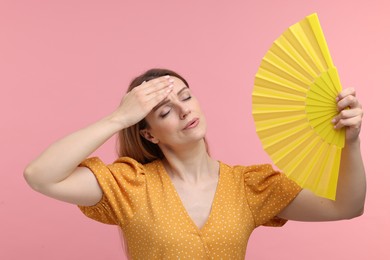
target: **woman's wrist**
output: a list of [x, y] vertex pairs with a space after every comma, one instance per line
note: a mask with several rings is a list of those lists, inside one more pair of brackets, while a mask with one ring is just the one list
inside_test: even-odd
[[112, 127], [116, 132], [118, 132], [132, 125], [130, 124], [124, 120], [118, 115], [114, 113], [111, 114], [106, 117], [102, 119], [104, 121]]
[[360, 139], [358, 136], [356, 139], [352, 140], [346, 140], [345, 147], [349, 149], [360, 149]]

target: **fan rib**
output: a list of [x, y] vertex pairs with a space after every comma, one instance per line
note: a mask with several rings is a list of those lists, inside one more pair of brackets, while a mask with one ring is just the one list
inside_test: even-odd
[[309, 152], [302, 161], [300, 165], [295, 170], [291, 172], [290, 177], [295, 179], [300, 186], [305, 186], [307, 185], [307, 181], [311, 174], [315, 174], [312, 171], [314, 164], [318, 162], [319, 154], [320, 156], [320, 151], [319, 147], [321, 144], [321, 139], [317, 137], [317, 138], [312, 139], [314, 140], [309, 144], [310, 148]]
[[266, 89], [268, 90], [272, 90], [279, 93], [281, 92], [283, 93], [287, 93], [291, 95], [303, 98], [307, 97], [306, 96], [306, 89], [305, 92], [294, 90], [296, 89], [291, 88], [281, 85], [275, 84], [269, 81], [264, 80], [260, 80], [256, 82], [262, 82], [261, 86], [257, 86], [254, 90], [255, 94], [257, 95]]
[[327, 69], [327, 68], [323, 66], [321, 60], [317, 55], [310, 41], [306, 36], [306, 35], [303, 31], [301, 25], [295, 25], [297, 26], [292, 26], [290, 31], [294, 34], [297, 39], [299, 39], [299, 42], [302, 47], [307, 53], [310, 58], [316, 66], [319, 72], [321, 72]]
[[306, 124], [302, 124], [287, 130], [282, 131], [279, 133], [271, 135], [268, 136], [263, 138], [264, 139], [263, 143], [264, 149], [275, 149], [271, 147], [274, 146], [278, 146], [278, 144], [283, 143], [286, 141], [289, 142], [288, 138], [289, 139], [293, 136], [299, 136], [306, 132], [310, 131], [310, 127]]
[[256, 129], [261, 138], [262, 135], [268, 136], [272, 136], [274, 132], [284, 132], [294, 128], [296, 124], [308, 125], [306, 127], [310, 127], [308, 123], [306, 118], [301, 118], [303, 119], [298, 119], [294, 120], [290, 119], [290, 121], [286, 122], [281, 122], [270, 125], [265, 126], [258, 123], [256, 123]]
[[299, 52], [299, 51], [294, 48], [290, 43], [287, 38], [286, 39], [283, 35], [277, 39], [274, 44], [280, 48], [285, 54], [290, 56], [293, 60], [295, 62], [307, 73], [313, 78], [313, 79], [317, 77], [318, 74]]
[[277, 85], [282, 86], [285, 88], [290, 89], [293, 91], [301, 92], [302, 93], [306, 93], [308, 89], [306, 86], [302, 87], [301, 85], [297, 84], [286, 79], [284, 79], [277, 75], [270, 72], [262, 71], [262, 73], [256, 76], [255, 81], [255, 82], [259, 84], [259, 86], [264, 85], [262, 86], [267, 87], [267, 84], [261, 84], [269, 82], [272, 88], [272, 85]]
[[286, 67], [285, 70], [293, 70], [309, 80], [309, 81], [313, 81], [315, 79], [316, 75], [305, 71], [304, 67], [296, 60], [294, 60], [292, 56], [285, 52], [285, 50], [280, 46], [276, 43], [273, 43], [275, 44], [271, 47], [270, 52], [275, 56], [275, 60], [276, 58], [282, 62], [284, 62]]
[[[279, 145], [279, 150], [274, 153], [272, 157], [273, 161], [274, 159], [276, 164], [277, 162], [283, 170], [286, 168], [288, 164], [292, 163], [302, 150], [307, 144], [313, 136], [311, 132], [309, 131], [308, 131], [303, 134], [293, 139], [292, 138], [287, 141], [284, 142], [283, 145]], [[289, 171], [285, 170], [287, 171], [285, 172], [291, 172]]]
[[272, 98], [273, 97], [285, 99], [289, 100], [302, 101], [304, 102], [306, 97], [298, 95], [300, 96], [298, 96], [294, 94], [287, 93], [279, 90], [272, 89], [259, 87], [254, 91], [253, 96], [258, 97], [268, 97]]
[[316, 65], [313, 60], [310, 56], [308, 52], [304, 49], [299, 40], [293, 33], [291, 30], [292, 29], [289, 29], [285, 31], [284, 36], [286, 39], [290, 44], [300, 55], [306, 62], [308, 64], [309, 64], [312, 69], [313, 70], [314, 70], [317, 76], [321, 73], [321, 72]]
[[306, 86], [310, 85], [311, 81], [303, 77], [297, 77], [297, 75], [292, 74], [292, 71], [286, 71], [283, 67], [282, 65], [278, 65], [271, 61], [273, 60], [268, 58], [270, 57], [265, 57], [262, 63], [264, 63], [263, 68], [268, 70], [274, 73], [275, 74], [279, 75], [284, 78], [301, 86]]
[[313, 33], [315, 37], [320, 49], [321, 49], [320, 54], [321, 52], [329, 68], [334, 67], [334, 65], [331, 57], [330, 54], [327, 43], [325, 38], [317, 15], [314, 14], [309, 16], [308, 17], [307, 19], [309, 23]]
[[305, 20], [300, 24], [300, 28], [302, 32], [302, 34], [306, 37], [307, 41], [304, 42], [308, 45], [306, 46], [312, 55], [313, 59], [315, 59], [315, 63], [320, 67], [320, 71], [326, 71], [329, 67], [324, 57], [318, 42], [316, 38], [312, 29], [312, 28], [307, 20]]

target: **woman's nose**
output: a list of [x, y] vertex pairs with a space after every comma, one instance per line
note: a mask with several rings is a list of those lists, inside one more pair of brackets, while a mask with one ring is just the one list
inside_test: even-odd
[[182, 106], [181, 109], [180, 117], [181, 119], [185, 119], [191, 112], [191, 110], [186, 106]]

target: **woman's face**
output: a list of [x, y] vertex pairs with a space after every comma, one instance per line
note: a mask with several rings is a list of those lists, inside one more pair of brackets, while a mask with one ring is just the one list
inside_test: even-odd
[[148, 132], [146, 135], [148, 140], [161, 146], [172, 147], [181, 146], [198, 141], [204, 138], [206, 131], [206, 121], [197, 99], [193, 96], [190, 89], [178, 78], [174, 77], [173, 89], [166, 99], [161, 102], [147, 115], [146, 120], [149, 126], [146, 130]]

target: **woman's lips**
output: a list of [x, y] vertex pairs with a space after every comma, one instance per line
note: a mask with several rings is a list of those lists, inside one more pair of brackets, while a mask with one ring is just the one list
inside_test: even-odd
[[199, 123], [199, 118], [195, 118], [188, 123], [187, 124], [183, 129], [184, 130], [190, 129], [196, 127]]

